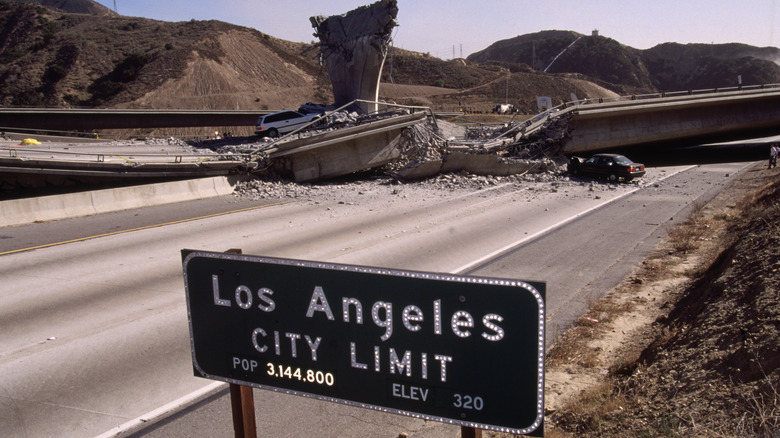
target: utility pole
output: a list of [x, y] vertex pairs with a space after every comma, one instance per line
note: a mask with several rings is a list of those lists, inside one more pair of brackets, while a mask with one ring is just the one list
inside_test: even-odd
[[510, 70], [508, 67], [507, 70], [506, 89], [505, 104], [508, 104], [508, 100], [509, 84], [510, 74]]

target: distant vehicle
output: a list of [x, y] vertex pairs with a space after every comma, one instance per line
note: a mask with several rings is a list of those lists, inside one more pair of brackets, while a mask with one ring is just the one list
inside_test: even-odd
[[568, 164], [567, 169], [571, 174], [578, 175], [591, 176], [599, 178], [604, 178], [611, 182], [615, 182], [622, 178], [625, 182], [629, 182], [633, 179], [642, 176], [646, 173], [644, 164], [639, 163], [635, 163], [623, 155], [613, 154], [596, 154], [586, 160], [580, 157], [572, 156]]
[[506, 114], [517, 113], [520, 111], [512, 104], [497, 104], [492, 110], [493, 113], [502, 114]]
[[259, 136], [267, 136], [272, 138], [276, 138], [281, 134], [286, 134], [302, 127], [312, 121], [320, 118], [323, 113], [317, 112], [312, 112], [304, 113], [289, 110], [268, 114], [260, 117], [256, 125], [255, 134]]
[[329, 105], [320, 104], [316, 104], [309, 102], [300, 106], [297, 111], [303, 114], [307, 114], [314, 113], [322, 114], [326, 112], [329, 108], [330, 110], [335, 109]]

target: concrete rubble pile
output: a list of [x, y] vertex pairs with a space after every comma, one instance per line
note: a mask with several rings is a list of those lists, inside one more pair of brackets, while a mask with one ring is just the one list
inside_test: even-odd
[[323, 117], [309, 129], [302, 130], [293, 134], [274, 139], [267, 137], [241, 137], [229, 138], [204, 142], [199, 141], [195, 143], [198, 147], [211, 149], [217, 154], [229, 155], [234, 154], [249, 154], [255, 152], [263, 152], [275, 146], [281, 145], [291, 141], [315, 136], [328, 132], [332, 132], [340, 129], [354, 127], [369, 123], [387, 119], [395, 116], [409, 114], [407, 109], [400, 108], [386, 111], [368, 114], [360, 114], [354, 111], [338, 111], [325, 113]]
[[429, 123], [413, 125], [405, 130], [404, 130], [400, 147], [401, 158], [387, 167], [391, 170], [396, 172], [401, 169], [418, 165], [424, 163], [439, 160], [447, 153], [447, 140], [441, 137], [438, 133]]
[[351, 127], [386, 119], [401, 115], [405, 115], [410, 113], [409, 109], [400, 108], [384, 111], [366, 114], [360, 114], [354, 111], [339, 111], [325, 114], [321, 123], [315, 126], [315, 129], [303, 134], [301, 135], [312, 135], [337, 129]]
[[[404, 129], [399, 147], [400, 157], [387, 165], [375, 170], [401, 180], [422, 180], [448, 173], [463, 173], [487, 176], [501, 176], [530, 173], [561, 172], [564, 161], [558, 154], [560, 141], [565, 134], [565, 123], [551, 119], [546, 128], [526, 138], [514, 124], [465, 128], [456, 124], [429, 117], [423, 122]], [[247, 154], [252, 151], [263, 150], [263, 145], [270, 147], [293, 140], [388, 118], [409, 113], [405, 108], [362, 116], [354, 112], [340, 112], [328, 114], [325, 118], [326, 122], [313, 129], [293, 135], [288, 138], [273, 140], [266, 138], [243, 143], [227, 142], [214, 149], [216, 153], [225, 156]], [[268, 160], [256, 175], [268, 181], [283, 179], [273, 171], [274, 165]], [[497, 138], [503, 136], [500, 147], [485, 147], [495, 143]], [[518, 131], [516, 135], [504, 136], [513, 130]]]
[[[381, 191], [385, 194], [397, 195], [408, 189], [417, 192], [450, 192], [464, 190], [480, 190], [504, 184], [531, 184], [542, 183], [555, 185], [567, 180], [564, 161], [548, 155], [546, 148], [555, 149], [556, 139], [563, 135], [554, 126], [539, 135], [509, 143], [505, 149], [487, 152], [475, 144], [470, 152], [454, 152], [449, 149], [450, 143], [458, 143], [464, 140], [465, 128], [455, 124], [443, 121], [435, 122], [428, 120], [405, 129], [400, 147], [401, 156], [398, 160], [380, 169], [359, 175], [333, 181], [324, 181], [313, 184], [297, 184], [274, 174], [270, 169], [258, 179], [240, 183], [235, 192], [236, 196], [257, 199], [321, 199], [325, 198], [351, 204], [359, 201], [360, 196], [348, 196], [350, 191], [362, 196], [369, 192]], [[458, 169], [443, 171], [450, 161], [461, 163], [476, 162], [480, 166], [477, 170], [491, 170], [483, 173], [472, 172], [467, 164]], [[506, 132], [505, 128], [482, 127], [485, 132], [494, 134], [483, 136], [488, 142], [499, 133]], [[420, 176], [420, 169], [430, 167], [435, 170], [421, 177], [408, 178], [403, 176], [416, 172]], [[512, 154], [520, 154], [527, 158], [517, 158]], [[362, 118], [358, 117], [352, 123], [357, 123]], [[414, 180], [414, 184], [403, 184]]]
[[529, 196], [558, 190], [567, 185], [584, 183], [571, 181], [564, 172], [551, 172], [504, 176], [486, 176], [470, 174], [465, 172], [443, 174], [413, 183], [404, 183], [388, 174], [373, 173], [369, 176], [331, 181], [324, 181], [312, 184], [301, 184], [279, 179], [254, 179], [242, 182], [237, 185], [234, 192], [234, 197], [257, 200], [266, 199], [283, 201], [293, 199], [302, 200], [317, 204], [321, 202], [331, 201], [348, 205], [359, 205], [361, 200], [376, 196], [406, 198], [414, 195], [426, 199], [433, 199], [463, 192], [470, 192], [506, 186], [513, 187], [522, 185]]
[[536, 159], [543, 158], [554, 158], [560, 155], [563, 142], [568, 133], [568, 123], [571, 113], [564, 116], [544, 117], [541, 126], [529, 133], [525, 130], [533, 124], [535, 118], [521, 123], [513, 120], [499, 125], [482, 125], [466, 129], [465, 136], [465, 141], [453, 142], [453, 146], [458, 149], [476, 153], [493, 152], [518, 158]]
[[560, 153], [562, 141], [566, 134], [565, 123], [555, 119], [551, 119], [532, 135], [526, 136], [521, 124], [513, 123], [497, 126], [484, 126], [467, 128], [463, 137], [442, 137], [438, 129], [432, 132], [433, 126], [420, 124], [415, 127], [414, 134], [405, 136], [409, 144], [405, 144], [403, 152], [406, 161], [401, 161], [403, 166], [395, 170], [397, 177], [410, 180], [429, 178], [438, 174], [463, 171], [479, 175], [507, 175], [556, 171], [565, 161]]

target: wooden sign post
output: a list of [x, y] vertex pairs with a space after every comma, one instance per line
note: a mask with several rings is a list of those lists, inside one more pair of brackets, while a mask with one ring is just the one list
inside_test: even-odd
[[[233, 383], [230, 383], [231, 406], [235, 438], [257, 438], [254, 402], [253, 391], [252, 387]], [[242, 254], [242, 249], [233, 248], [224, 252], [228, 254]]]

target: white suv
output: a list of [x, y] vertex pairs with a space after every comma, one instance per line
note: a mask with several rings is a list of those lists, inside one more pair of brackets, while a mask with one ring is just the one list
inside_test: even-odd
[[255, 134], [259, 136], [268, 136], [273, 138], [277, 137], [281, 134], [286, 134], [302, 127], [312, 121], [321, 117], [321, 113], [311, 113], [305, 114], [295, 111], [288, 110], [269, 114], [259, 118], [256, 125]]

